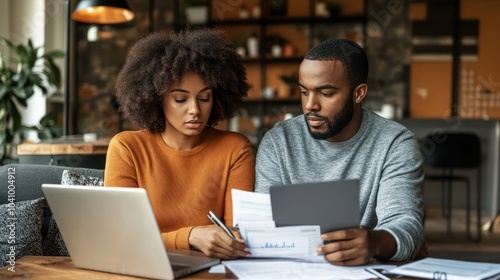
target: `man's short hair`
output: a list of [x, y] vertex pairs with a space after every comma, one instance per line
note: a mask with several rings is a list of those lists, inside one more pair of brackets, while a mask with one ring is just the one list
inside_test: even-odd
[[368, 59], [363, 49], [359, 45], [352, 41], [344, 39], [329, 39], [321, 42], [308, 51], [304, 58], [310, 60], [330, 61], [337, 60], [341, 62], [344, 68], [348, 82], [350, 83], [352, 89], [363, 83], [367, 83], [368, 69]]

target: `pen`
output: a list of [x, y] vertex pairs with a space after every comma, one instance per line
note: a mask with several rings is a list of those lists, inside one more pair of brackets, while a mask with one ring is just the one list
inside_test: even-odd
[[207, 214], [208, 217], [212, 222], [214, 224], [217, 226], [221, 227], [234, 241], [237, 241], [236, 238], [226, 225], [220, 221], [220, 220], [212, 211], [208, 211], [210, 212]]
[[373, 269], [373, 268], [368, 267], [364, 269], [366, 270], [364, 271], [366, 271], [372, 274], [378, 278], [384, 280], [389, 280], [391, 279], [387, 277]]

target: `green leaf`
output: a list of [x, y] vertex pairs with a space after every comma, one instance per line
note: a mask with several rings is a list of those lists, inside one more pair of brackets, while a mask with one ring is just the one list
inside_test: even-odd
[[28, 65], [29, 55], [28, 49], [23, 45], [21, 44], [18, 45], [17, 45], [15, 50], [18, 56], [19, 62], [23, 65], [21, 66], [25, 67]]
[[43, 128], [38, 131], [38, 138], [42, 140], [51, 139], [52, 139], [52, 135], [49, 129], [48, 129]]
[[13, 43], [9, 40], [1, 36], [0, 37], [0, 43], [4, 45], [6, 45], [11, 49], [15, 49], [15, 47]]
[[28, 97], [26, 92], [26, 88], [22, 88], [14, 87], [16, 88], [12, 88], [12, 90], [14, 94], [17, 98], [18, 99], [23, 99], [23, 100], [27, 98]]
[[20, 137], [21, 142], [23, 142], [27, 139], [28, 139], [30, 131], [31, 130], [33, 129], [31, 127], [21, 126], [21, 128], [19, 130]]
[[33, 86], [27, 86], [29, 87], [25, 87], [25, 91], [27, 96], [26, 99], [26, 100], [30, 98], [34, 93], [34, 89]]
[[17, 83], [17, 88], [21, 88], [26, 86], [25, 85], [29, 77], [30, 73], [24, 70], [20, 72], [15, 76], [17, 76], [17, 80], [18, 84]]
[[49, 79], [49, 83], [50, 83], [58, 88], [60, 88], [61, 84], [61, 75], [59, 67], [56, 65], [52, 59], [48, 59], [46, 60], [48, 69], [46, 70], [47, 74], [47, 76]]
[[4, 85], [0, 85], [0, 99], [1, 101], [4, 97], [5, 96], [6, 96], [7, 91], [7, 87]]
[[31, 82], [35, 85], [40, 86], [38, 85], [43, 84], [43, 79], [40, 74], [36, 73], [32, 73], [29, 78]]
[[39, 122], [42, 127], [46, 127], [54, 124], [54, 115], [53, 113], [49, 113], [47, 114], [41, 118]]
[[12, 132], [15, 133], [20, 129], [21, 125], [21, 116], [18, 110], [16, 105], [12, 102], [11, 109], [12, 119], [13, 123]]
[[54, 50], [44, 54], [42, 57], [43, 58], [52, 58], [50, 59], [57, 58], [61, 58], [65, 57], [65, 52], [63, 51], [58, 50]]
[[57, 126], [52, 126], [48, 128], [50, 130], [53, 137], [54, 138], [58, 138], [62, 136], [63, 134], [63, 129], [61, 127]]

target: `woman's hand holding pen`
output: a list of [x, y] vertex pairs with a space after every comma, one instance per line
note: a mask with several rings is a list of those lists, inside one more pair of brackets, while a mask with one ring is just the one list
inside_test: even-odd
[[233, 240], [220, 226], [201, 226], [193, 228], [190, 234], [189, 239], [190, 245], [195, 247], [208, 256], [224, 259], [234, 259], [240, 257], [245, 257], [250, 255], [249, 249], [245, 244], [238, 230], [233, 227], [228, 227], [228, 228], [234, 236], [236, 240]]

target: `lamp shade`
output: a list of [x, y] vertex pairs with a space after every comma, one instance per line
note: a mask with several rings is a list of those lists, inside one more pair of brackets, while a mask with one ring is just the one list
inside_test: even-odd
[[135, 15], [125, 0], [81, 0], [78, 4], [72, 15], [72, 19], [76, 21], [92, 24], [116, 24], [131, 21], [135, 18]]

